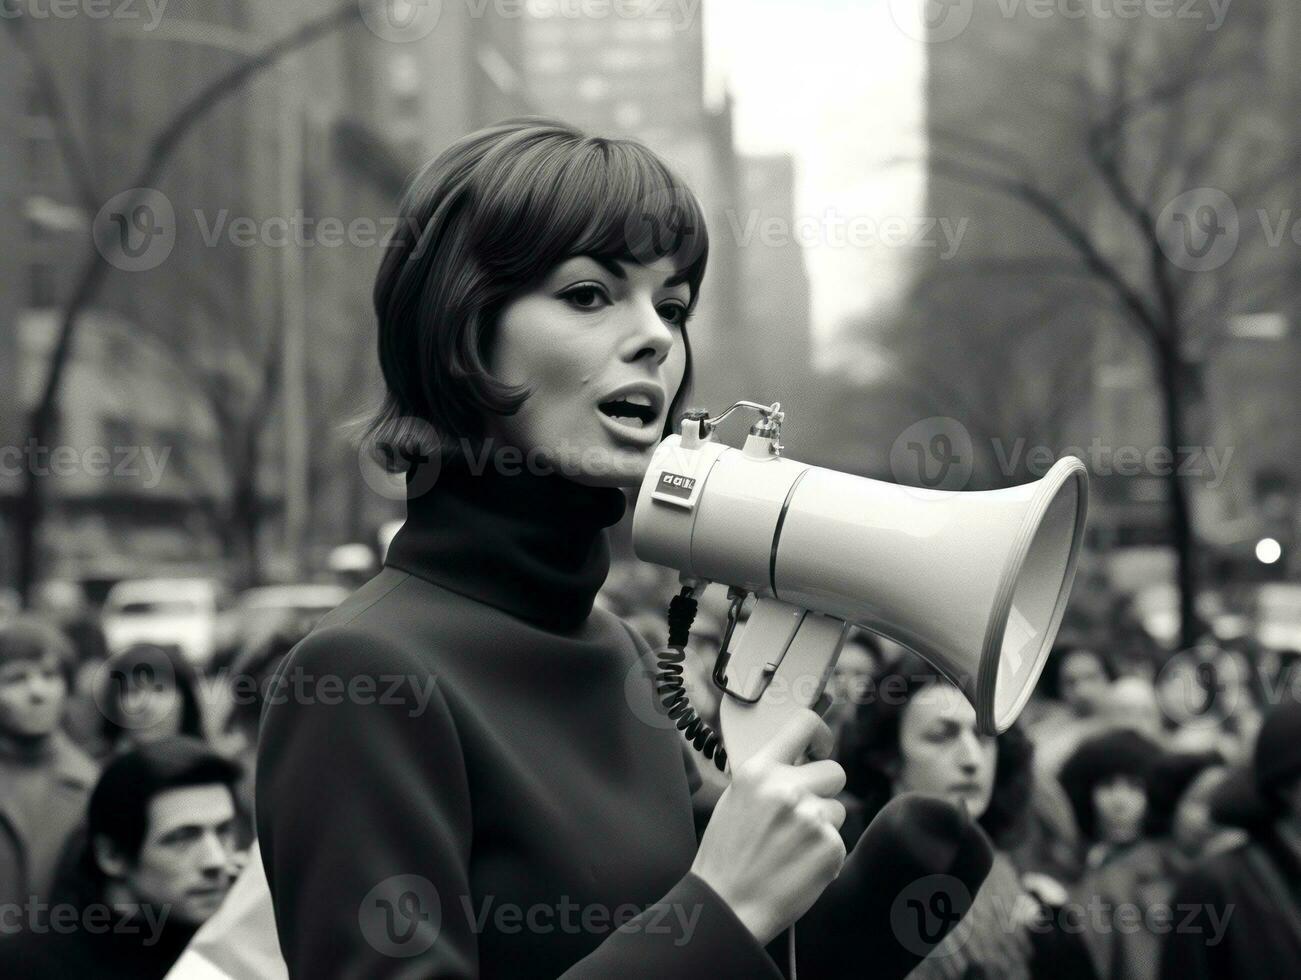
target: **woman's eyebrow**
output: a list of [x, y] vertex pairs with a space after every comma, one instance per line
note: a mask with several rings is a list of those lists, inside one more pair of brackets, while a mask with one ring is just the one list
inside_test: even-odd
[[[623, 280], [627, 278], [626, 272], [623, 267], [623, 263], [603, 256], [590, 255], [577, 256], [578, 257], [590, 259], [600, 265], [618, 279]], [[665, 278], [662, 284], [663, 289], [688, 282], [688, 270], [681, 270]]]

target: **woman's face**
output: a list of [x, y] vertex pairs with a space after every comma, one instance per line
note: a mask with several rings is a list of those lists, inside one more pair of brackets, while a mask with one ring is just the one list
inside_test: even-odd
[[900, 761], [894, 792], [915, 791], [946, 797], [954, 802], [964, 801], [972, 818], [980, 818], [988, 807], [994, 787], [997, 750], [995, 739], [977, 732], [975, 711], [956, 688], [946, 682], [935, 682], [918, 691], [902, 710], [899, 741]]
[[132, 740], [138, 743], [152, 742], [180, 734], [184, 704], [182, 696], [176, 685], [150, 679], [143, 682], [128, 684], [122, 692], [120, 705], [122, 714], [128, 723], [128, 732]]
[[1137, 840], [1141, 833], [1147, 802], [1145, 787], [1138, 781], [1127, 776], [1118, 776], [1095, 786], [1093, 792], [1093, 802], [1099, 839], [1108, 843], [1121, 844]]
[[549, 466], [580, 483], [597, 486], [634, 486], [640, 483], [664, 427], [668, 407], [684, 378], [686, 359], [683, 325], [691, 298], [687, 283], [677, 283], [674, 265], [667, 258], [650, 265], [604, 261], [581, 255], [557, 264], [538, 287], [507, 304], [500, 316], [490, 370], [504, 383], [529, 385], [534, 391], [515, 415], [491, 419], [489, 435], [495, 445], [515, 446], [525, 453], [526, 465]]
[[1097, 714], [1105, 698], [1110, 683], [1100, 660], [1092, 651], [1081, 650], [1070, 653], [1060, 665], [1059, 684], [1062, 699], [1078, 716], [1089, 717]]

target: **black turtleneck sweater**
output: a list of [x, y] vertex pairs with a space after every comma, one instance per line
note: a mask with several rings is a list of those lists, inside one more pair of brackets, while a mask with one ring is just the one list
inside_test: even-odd
[[[474, 475], [462, 464], [445, 466], [431, 490], [409, 501], [407, 521], [392, 543], [384, 570], [334, 611], [284, 660], [264, 711], [257, 764], [257, 826], [283, 953], [294, 978], [536, 977], [705, 978], [783, 976], [784, 935], [765, 950], [715, 892], [689, 870], [697, 847], [690, 796], [700, 780], [679, 733], [656, 713], [647, 645], [619, 620], [592, 603], [610, 568], [607, 529], [627, 508], [621, 489], [586, 487], [559, 475]], [[989, 862], [975, 826], [953, 807], [901, 818], [874, 848], [860, 847], [799, 928], [801, 976], [903, 976], [920, 958], [890, 932], [890, 902], [917, 877], [946, 871], [978, 885]]]
[[391, 544], [385, 569], [321, 623], [284, 661], [263, 718], [257, 770], [257, 824], [283, 951], [293, 977], [606, 977], [781, 976], [771, 958], [713, 890], [689, 871], [697, 846], [682, 739], [674, 729], [646, 721], [654, 693], [630, 629], [592, 603], [610, 568], [606, 528], [621, 519], [627, 503], [621, 489], [585, 487], [558, 474], [474, 475], [463, 465], [445, 465], [432, 489], [408, 502], [408, 519]]

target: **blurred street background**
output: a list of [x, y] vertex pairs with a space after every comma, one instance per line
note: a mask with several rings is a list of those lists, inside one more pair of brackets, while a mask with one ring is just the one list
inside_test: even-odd
[[[79, 669], [68, 728], [94, 755], [106, 753], [90, 674], [108, 658], [150, 645], [179, 654], [163, 671], [211, 678], [240, 664], [256, 670], [377, 568], [404, 510], [402, 490], [356, 449], [347, 426], [380, 398], [370, 291], [405, 180], [458, 136], [505, 117], [539, 113], [649, 144], [682, 173], [706, 206], [711, 242], [708, 276], [692, 328], [697, 406], [718, 411], [738, 399], [783, 402], [788, 457], [890, 482], [953, 490], [987, 490], [1038, 479], [1062, 455], [1077, 454], [1090, 470], [1089, 537], [1060, 642], [1097, 653], [1105, 683], [1139, 682], [1158, 745], [1215, 751], [1228, 764], [1248, 761], [1256, 723], [1301, 674], [1301, 207], [1301, 9], [1294, 0], [535, 0], [112, 0], [3, 0], [0, 47], [0, 622], [26, 608], [73, 639]], [[601, 602], [641, 625], [657, 646], [674, 576], [632, 558], [629, 512], [611, 534], [616, 561]], [[204, 736], [251, 752], [218, 687], [201, 685]]]

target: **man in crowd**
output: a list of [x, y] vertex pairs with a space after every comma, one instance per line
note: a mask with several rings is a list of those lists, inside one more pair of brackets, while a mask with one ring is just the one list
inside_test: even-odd
[[1161, 976], [1170, 980], [1200, 980], [1212, 978], [1280, 977], [1301, 961], [1301, 703], [1286, 701], [1268, 714], [1256, 740], [1251, 769], [1257, 798], [1256, 806], [1237, 805], [1251, 839], [1245, 844], [1216, 855], [1186, 874], [1176, 887], [1172, 903], [1180, 918], [1173, 923], [1162, 951]]
[[90, 976], [142, 980], [163, 977], [200, 925], [218, 909], [241, 866], [242, 857], [236, 848], [237, 818], [234, 789], [240, 775], [239, 766], [213, 753], [203, 742], [179, 735], [147, 744], [118, 755], [106, 768], [91, 796], [79, 867], [48, 907], [30, 902], [1, 925], [6, 936], [0, 943], [0, 976], [22, 976], [34, 979]]
[[72, 645], [60, 631], [34, 616], [19, 616], [0, 626], [0, 902], [7, 906], [48, 900], [60, 854], [72, 832], [80, 825], [98, 768], [61, 730], [75, 659]]

